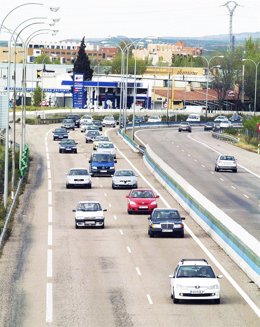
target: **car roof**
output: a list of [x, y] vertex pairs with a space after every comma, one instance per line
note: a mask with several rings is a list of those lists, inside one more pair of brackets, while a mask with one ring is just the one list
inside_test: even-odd
[[88, 200], [84, 201], [79, 201], [78, 204], [85, 203], [96, 203], [100, 204], [100, 202], [96, 200]]
[[200, 265], [200, 266], [202, 265], [209, 266], [209, 265], [206, 259], [183, 259], [177, 264], [182, 266], [187, 265]]

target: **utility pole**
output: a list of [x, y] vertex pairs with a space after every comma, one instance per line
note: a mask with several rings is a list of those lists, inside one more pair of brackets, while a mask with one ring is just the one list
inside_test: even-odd
[[233, 15], [236, 8], [236, 7], [240, 5], [237, 2], [233, 1], [228, 1], [228, 2], [221, 6], [226, 6], [229, 12], [229, 50], [231, 53], [234, 49], [234, 40], [232, 32], [233, 19]]

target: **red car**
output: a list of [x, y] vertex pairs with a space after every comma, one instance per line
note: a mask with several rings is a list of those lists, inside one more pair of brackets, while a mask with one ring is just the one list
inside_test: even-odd
[[145, 213], [151, 213], [155, 207], [156, 209], [157, 207], [157, 198], [159, 198], [159, 196], [154, 193], [151, 189], [134, 189], [130, 191], [130, 192], [126, 197], [128, 200], [128, 206], [127, 211], [128, 209], [128, 214], [131, 214], [135, 212], [138, 213], [144, 212]]

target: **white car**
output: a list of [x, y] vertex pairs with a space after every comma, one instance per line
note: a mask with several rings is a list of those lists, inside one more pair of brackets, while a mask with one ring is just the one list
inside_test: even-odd
[[97, 146], [96, 147], [96, 152], [99, 153], [112, 154], [116, 159], [116, 150], [117, 150], [115, 146], [112, 142], [98, 142]]
[[81, 132], [85, 132], [88, 126], [93, 126], [93, 123], [85, 121], [84, 123], [83, 121], [80, 125]]
[[71, 168], [67, 174], [66, 181], [66, 188], [77, 187], [84, 187], [91, 188], [92, 186], [91, 177], [87, 169], [83, 168]]
[[221, 170], [230, 170], [236, 173], [237, 171], [237, 163], [236, 158], [232, 155], [218, 155], [218, 156], [215, 163], [215, 171], [217, 172]]
[[177, 303], [182, 300], [210, 300], [217, 304], [221, 303], [220, 302], [220, 285], [218, 279], [223, 277], [222, 275], [216, 276], [212, 268], [205, 259], [182, 259], [178, 264], [173, 274], [169, 275], [170, 281], [170, 293], [174, 303]]
[[102, 209], [101, 204], [97, 201], [80, 201], [77, 206], [76, 209], [72, 210], [75, 214], [75, 227], [76, 229], [80, 227], [97, 227], [104, 228], [105, 224], [104, 210], [105, 211], [107, 211], [107, 209]]
[[91, 115], [86, 115], [88, 114], [84, 115], [83, 115], [80, 120], [80, 124], [87, 123], [91, 123], [92, 124], [93, 123], [93, 119]]
[[102, 126], [105, 127], [114, 127], [116, 126], [116, 122], [113, 116], [105, 116], [103, 120], [102, 121]]
[[214, 120], [215, 123], [225, 122], [229, 120], [228, 119], [226, 116], [217, 116]]
[[98, 143], [103, 142], [110, 142], [110, 140], [108, 136], [100, 135], [101, 136], [97, 136], [93, 143], [93, 150], [96, 150]]
[[232, 121], [231, 123], [228, 119], [225, 121], [220, 122], [219, 127], [222, 128], [227, 128], [232, 126]]
[[160, 122], [162, 121], [161, 117], [157, 116], [150, 116], [147, 121], [148, 123], [152, 123], [151, 122], [153, 123]]
[[134, 171], [130, 169], [119, 169], [121, 170], [116, 170], [113, 176], [112, 177], [112, 189], [121, 188], [137, 188], [138, 186], [137, 177]]

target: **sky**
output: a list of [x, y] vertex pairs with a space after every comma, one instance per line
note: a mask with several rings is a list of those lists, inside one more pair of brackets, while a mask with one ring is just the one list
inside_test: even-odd
[[[25, 20], [33, 17], [37, 18], [33, 22], [39, 21], [38, 17], [60, 18], [60, 22], [53, 28], [59, 30], [56, 36], [44, 35], [37, 36], [34, 40], [50, 40], [59, 41], [67, 39], [80, 39], [84, 36], [88, 38], [103, 38], [120, 35], [144, 38], [149, 36], [160, 37], [167, 36], [180, 37], [198, 37], [208, 35], [229, 34], [229, 11], [225, 4], [230, 1], [230, 8], [234, 7], [234, 1], [224, 0], [78, 0], [74, 2], [66, 0], [39, 0], [43, 5], [27, 5], [16, 9], [5, 19], [4, 26], [10, 29], [15, 29]], [[260, 32], [260, 0], [236, 0], [237, 6], [233, 15], [233, 33], [252, 32]], [[37, 1], [26, 1], [10, 0], [1, 6], [0, 23], [12, 9], [22, 4], [39, 2]], [[40, 24], [35, 24], [21, 31], [21, 35], [25, 38], [33, 32], [42, 28], [51, 28]], [[60, 10], [54, 14], [49, 11], [47, 6], [59, 6]], [[8, 33], [2, 33], [0, 39], [8, 39]], [[20, 29], [33, 21], [28, 21]]]

